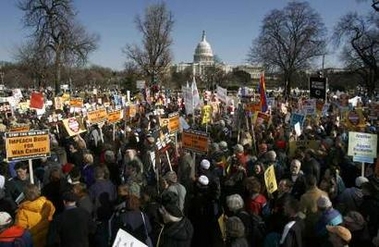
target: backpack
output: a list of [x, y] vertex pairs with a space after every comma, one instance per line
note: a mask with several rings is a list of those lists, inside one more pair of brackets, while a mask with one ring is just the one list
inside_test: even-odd
[[249, 215], [250, 221], [250, 230], [251, 236], [249, 240], [251, 242], [252, 246], [261, 246], [263, 243], [267, 232], [266, 229], [266, 224], [264, 220], [259, 215], [253, 214], [249, 214], [248, 212], [244, 211], [240, 212], [247, 215]]

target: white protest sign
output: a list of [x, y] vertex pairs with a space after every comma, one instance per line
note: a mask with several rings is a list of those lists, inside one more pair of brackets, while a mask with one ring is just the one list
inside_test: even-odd
[[119, 229], [117, 233], [116, 237], [113, 243], [112, 247], [147, 247], [147, 245], [141, 242], [137, 239], [127, 232], [121, 229]]
[[227, 89], [223, 88], [219, 86], [217, 86], [217, 96], [219, 100], [225, 103], [227, 102]]
[[377, 154], [377, 136], [376, 134], [372, 134], [357, 132], [349, 132], [348, 153], [349, 156], [353, 156], [371, 158], [376, 158]]

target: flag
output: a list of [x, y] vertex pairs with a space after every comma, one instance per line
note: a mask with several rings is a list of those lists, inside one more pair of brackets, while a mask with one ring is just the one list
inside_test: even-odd
[[264, 72], [261, 73], [260, 81], [258, 89], [258, 91], [260, 95], [260, 100], [261, 110], [262, 112], [266, 112], [268, 109], [266, 93], [265, 85], [265, 81]]
[[195, 79], [195, 78], [194, 76], [191, 87], [192, 91], [193, 105], [194, 109], [198, 107], [200, 104], [200, 96], [198, 91], [197, 86]]

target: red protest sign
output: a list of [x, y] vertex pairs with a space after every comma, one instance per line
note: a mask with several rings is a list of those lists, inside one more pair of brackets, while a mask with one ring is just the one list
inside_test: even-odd
[[44, 104], [44, 98], [42, 93], [37, 92], [33, 92], [31, 95], [30, 102], [30, 107], [33, 108], [42, 109]]

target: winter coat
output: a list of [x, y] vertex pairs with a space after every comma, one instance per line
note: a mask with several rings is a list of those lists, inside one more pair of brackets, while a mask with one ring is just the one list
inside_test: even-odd
[[190, 247], [193, 235], [193, 231], [194, 231], [193, 227], [191, 223], [188, 219], [184, 217], [180, 221], [167, 223], [163, 228], [161, 234], [160, 239], [157, 246], [160, 247]]
[[19, 210], [16, 215], [15, 224], [29, 230], [32, 234], [33, 242], [35, 247], [44, 247], [46, 243], [46, 238], [50, 222], [53, 218], [55, 212], [55, 208], [51, 201], [47, 200], [45, 196], [41, 196], [33, 201], [25, 201], [19, 205]]
[[0, 232], [0, 247], [14, 247], [16, 242], [20, 239], [20, 240], [25, 244], [21, 246], [28, 247], [33, 247], [33, 243], [31, 233], [23, 228], [19, 226], [12, 226]]

